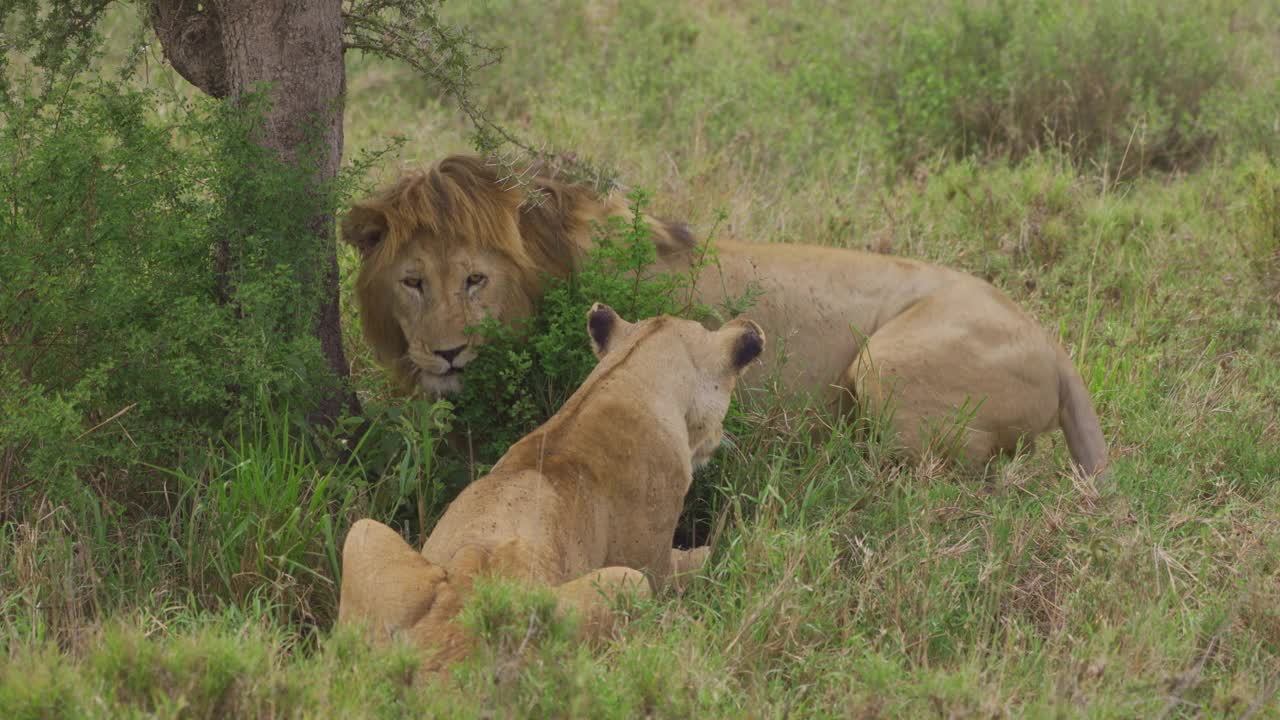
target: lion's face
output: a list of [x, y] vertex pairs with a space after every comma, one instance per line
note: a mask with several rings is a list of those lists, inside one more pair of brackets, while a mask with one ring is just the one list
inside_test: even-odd
[[382, 282], [386, 306], [405, 340], [405, 352], [399, 363], [416, 386], [436, 396], [460, 392], [466, 365], [475, 358], [479, 335], [466, 333], [467, 328], [489, 318], [502, 320], [527, 316], [532, 313], [532, 304], [522, 290], [515, 265], [500, 253], [469, 245], [426, 242], [410, 243], [386, 269]]

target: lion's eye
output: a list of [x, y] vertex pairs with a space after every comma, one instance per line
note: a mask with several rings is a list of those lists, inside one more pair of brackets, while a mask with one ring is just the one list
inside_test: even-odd
[[487, 279], [486, 275], [479, 273], [472, 273], [466, 280], [466, 286], [469, 291], [483, 284]]
[[403, 285], [413, 290], [420, 292], [422, 288], [422, 280], [418, 278], [405, 278], [402, 282]]

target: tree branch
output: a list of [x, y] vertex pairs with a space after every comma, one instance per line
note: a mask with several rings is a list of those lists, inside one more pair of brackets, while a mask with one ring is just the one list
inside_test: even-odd
[[594, 166], [570, 153], [559, 153], [536, 147], [494, 120], [482, 105], [472, 97], [473, 75], [479, 70], [501, 61], [503, 49], [477, 41], [468, 29], [445, 24], [437, 12], [443, 0], [344, 0], [344, 50], [357, 50], [402, 62], [439, 87], [454, 100], [473, 125], [475, 146], [482, 154], [493, 154], [519, 184], [525, 174], [515, 170], [519, 164], [497, 153], [500, 148], [510, 146], [542, 166], [558, 168], [574, 180], [589, 182], [600, 192], [614, 186], [613, 173]]
[[207, 94], [217, 98], [227, 97], [230, 89], [225, 56], [222, 43], [222, 32], [215, 2], [194, 0], [150, 0], [150, 22], [160, 42], [166, 59], [183, 78]]

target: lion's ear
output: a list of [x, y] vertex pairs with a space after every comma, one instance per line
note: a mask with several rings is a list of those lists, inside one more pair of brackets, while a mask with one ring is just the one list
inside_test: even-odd
[[357, 205], [346, 214], [341, 223], [341, 237], [346, 242], [359, 250], [362, 257], [367, 257], [384, 239], [388, 228], [387, 219], [384, 213], [375, 209]]
[[739, 318], [727, 323], [722, 330], [731, 330], [734, 334], [730, 343], [729, 358], [730, 365], [734, 371], [740, 372], [761, 355], [765, 346], [765, 335], [760, 326], [754, 322], [743, 318]]
[[626, 321], [620, 318], [612, 308], [602, 303], [594, 303], [588, 313], [587, 329], [591, 338], [593, 351], [597, 358], [601, 358], [608, 352], [610, 341], [618, 335], [620, 326], [627, 325]]
[[590, 199], [590, 193], [586, 188], [564, 185], [542, 178], [534, 178], [531, 188], [526, 193], [518, 214], [519, 233], [525, 250], [539, 268], [554, 276], [563, 277], [572, 272], [583, 255], [590, 236], [590, 229], [583, 218], [583, 211]]

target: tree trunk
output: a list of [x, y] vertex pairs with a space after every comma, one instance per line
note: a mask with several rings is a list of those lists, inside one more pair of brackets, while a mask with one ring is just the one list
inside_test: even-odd
[[[343, 151], [343, 123], [344, 71], [342, 0], [151, 0], [151, 21], [170, 64], [185, 78], [211, 96], [236, 98], [265, 85], [269, 88], [271, 102], [258, 140], [288, 163], [298, 163], [303, 146], [318, 139], [327, 150], [317, 157], [309, 151], [306, 160], [318, 160], [313, 177], [318, 188], [336, 179]], [[315, 331], [331, 370], [340, 382], [319, 409], [326, 420], [337, 419], [344, 406], [357, 413], [358, 404], [348, 385], [349, 370], [343, 349], [338, 302], [338, 274], [333, 216], [327, 212], [312, 219], [308, 229], [324, 247], [324, 265], [307, 280], [323, 284], [323, 301]]]

